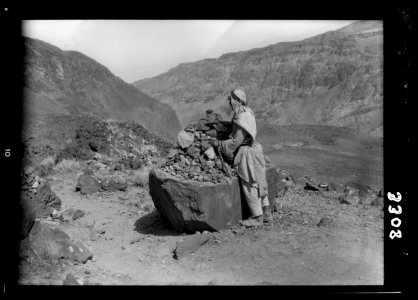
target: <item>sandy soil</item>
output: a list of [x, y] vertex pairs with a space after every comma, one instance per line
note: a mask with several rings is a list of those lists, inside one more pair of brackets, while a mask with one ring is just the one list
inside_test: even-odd
[[[86, 212], [82, 218], [69, 222], [55, 222], [74, 239], [83, 242], [94, 254], [93, 259], [84, 264], [65, 264], [55, 267], [37, 269], [22, 261], [21, 273], [20, 284], [45, 284], [61, 285], [66, 276], [71, 273], [81, 280], [84, 285], [274, 285], [383, 285], [383, 213], [380, 207], [360, 205], [354, 206], [339, 203], [337, 192], [312, 192], [296, 188], [287, 192], [285, 196], [277, 199], [273, 225], [250, 229], [238, 226], [221, 232], [196, 234], [209, 234], [211, 239], [194, 253], [179, 260], [174, 259], [172, 252], [177, 242], [186, 237], [169, 228], [156, 212], [146, 187], [129, 187], [126, 192], [105, 193], [101, 192], [86, 196], [74, 191], [78, 176], [82, 174], [81, 168], [65, 174], [53, 174], [49, 176], [52, 188], [63, 202], [62, 210], [72, 207]], [[101, 226], [106, 230], [97, 240], [90, 240], [90, 229], [94, 224]], [[125, 176], [131, 176], [121, 172]]]

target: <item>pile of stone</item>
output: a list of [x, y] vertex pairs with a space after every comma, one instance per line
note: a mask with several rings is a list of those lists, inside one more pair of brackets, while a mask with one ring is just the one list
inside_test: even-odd
[[39, 176], [32, 167], [26, 167], [21, 174], [22, 183], [21, 186], [21, 198], [22, 202], [27, 201], [36, 211], [36, 217], [48, 217], [52, 212], [55, 209], [59, 210], [61, 206], [61, 200], [55, 193], [51, 188], [49, 182]]
[[28, 167], [23, 170], [23, 171], [21, 175], [22, 181], [21, 190], [24, 191], [31, 192], [29, 193], [36, 194], [37, 190], [41, 182], [41, 178], [37, 175], [35, 173], [34, 168]]
[[237, 175], [234, 169], [229, 167], [225, 161], [224, 165], [216, 149], [211, 146], [211, 141], [215, 139], [220, 140], [224, 140], [228, 138], [232, 130], [226, 123], [222, 121], [219, 115], [211, 110], [206, 110], [206, 117], [201, 119], [197, 122], [189, 125], [178, 134], [177, 147], [170, 150], [166, 158], [166, 163], [160, 166], [160, 169], [181, 180], [190, 180], [203, 182], [222, 183], [227, 183], [229, 179]]

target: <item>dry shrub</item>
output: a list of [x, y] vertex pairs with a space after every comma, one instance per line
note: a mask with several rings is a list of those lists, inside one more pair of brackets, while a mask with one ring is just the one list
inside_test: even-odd
[[46, 158], [37, 166], [36, 171], [37, 174], [42, 177], [48, 176], [52, 171], [55, 163], [55, 156], [49, 156]]
[[64, 159], [58, 163], [54, 168], [55, 171], [63, 173], [75, 172], [81, 169], [81, 164], [79, 161], [71, 159]]

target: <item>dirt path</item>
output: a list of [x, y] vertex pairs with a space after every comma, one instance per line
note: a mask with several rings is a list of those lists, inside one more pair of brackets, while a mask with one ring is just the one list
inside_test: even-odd
[[[72, 207], [86, 212], [82, 218], [66, 223], [56, 223], [75, 240], [83, 242], [94, 254], [93, 260], [84, 264], [64, 266], [59, 272], [47, 271], [35, 275], [29, 272], [20, 280], [26, 284], [60, 284], [70, 272], [87, 284], [114, 285], [254, 285], [383, 285], [383, 222], [381, 208], [339, 204], [335, 192], [314, 193], [296, 189], [288, 192], [277, 204], [278, 210], [274, 214], [274, 225], [255, 229], [235, 228], [217, 233], [203, 233], [210, 235], [211, 239], [194, 253], [179, 260], [174, 259], [171, 252], [179, 240], [186, 236], [171, 230], [161, 219], [153, 207], [152, 201], [146, 188], [130, 187], [127, 191], [108, 194], [102, 192], [87, 196], [75, 191], [78, 176], [82, 173], [81, 169], [65, 174], [50, 175], [51, 186], [63, 203], [62, 210]], [[92, 239], [89, 229], [94, 225], [103, 227], [104, 233]], [[323, 226], [317, 225], [324, 216]]]

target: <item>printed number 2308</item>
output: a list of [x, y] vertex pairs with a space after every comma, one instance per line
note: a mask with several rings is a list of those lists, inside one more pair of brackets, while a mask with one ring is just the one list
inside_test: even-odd
[[[401, 193], [397, 192], [397, 196], [396, 198], [394, 194], [388, 192], [387, 196], [390, 201], [400, 202], [402, 199]], [[388, 209], [389, 213], [399, 215], [402, 213], [402, 209], [400, 205], [396, 205], [398, 206], [396, 208], [389, 205]], [[397, 238], [401, 238], [402, 234], [400, 229], [395, 230], [391, 230], [389, 236], [392, 239]], [[396, 217], [391, 219], [391, 223], [392, 227], [398, 228], [401, 224], [402, 223], [400, 218]]]

